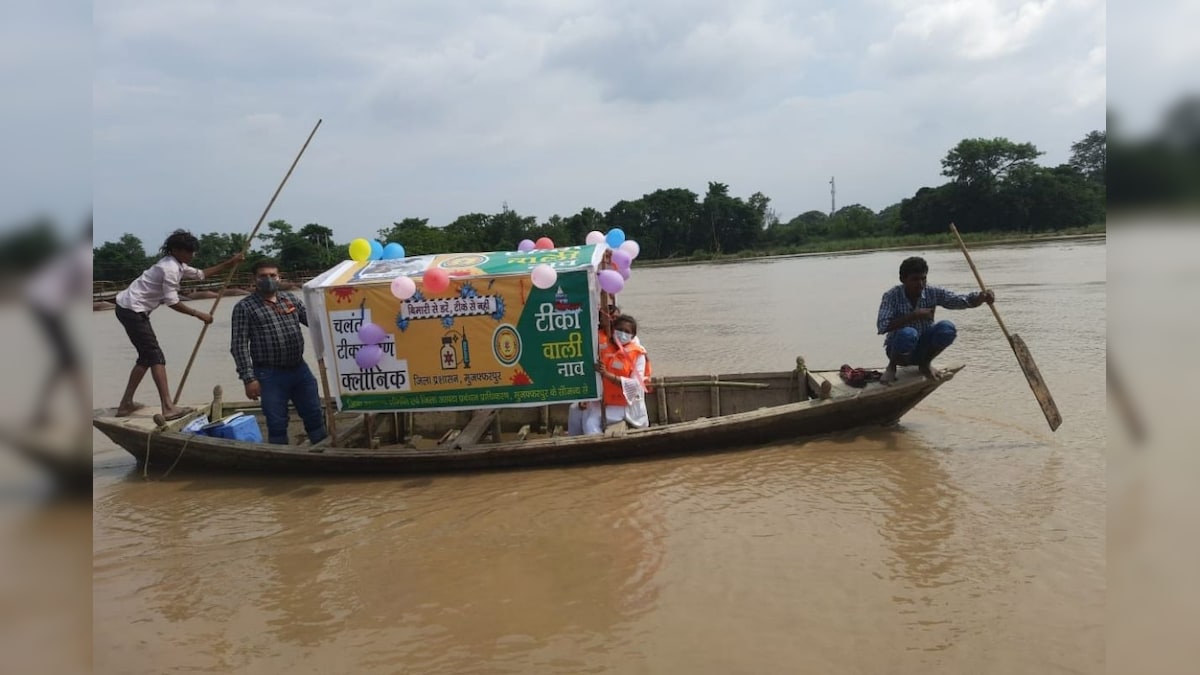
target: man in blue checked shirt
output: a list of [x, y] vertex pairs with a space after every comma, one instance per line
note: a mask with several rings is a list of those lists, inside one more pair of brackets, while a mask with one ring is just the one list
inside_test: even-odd
[[252, 400], [260, 400], [268, 431], [268, 442], [279, 444], [288, 444], [289, 400], [294, 404], [311, 442], [315, 444], [327, 436], [317, 383], [304, 358], [304, 341], [301, 325], [308, 326], [308, 316], [303, 301], [290, 293], [280, 291], [279, 264], [272, 259], [262, 259], [253, 264], [256, 292], [245, 297], [233, 307], [231, 349], [239, 378], [243, 381], [246, 396]]
[[886, 334], [884, 345], [889, 361], [881, 382], [887, 384], [895, 380], [897, 366], [916, 365], [922, 374], [931, 379], [938, 379], [939, 374], [931, 368], [931, 361], [955, 340], [957, 330], [952, 322], [945, 320], [934, 322], [934, 313], [937, 306], [953, 309], [972, 308], [995, 301], [992, 291], [978, 292], [963, 295], [941, 288], [926, 285], [928, 265], [922, 257], [909, 257], [902, 262], [899, 269], [900, 284], [887, 291], [882, 297], [877, 319], [878, 334]]

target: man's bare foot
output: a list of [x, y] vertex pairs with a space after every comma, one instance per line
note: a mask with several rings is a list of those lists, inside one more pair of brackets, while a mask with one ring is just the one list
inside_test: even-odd
[[896, 379], [896, 368], [893, 366], [889, 366], [881, 377], [880, 380], [880, 384], [885, 385], [891, 385]]
[[168, 421], [178, 419], [193, 411], [186, 408], [172, 408], [163, 410], [162, 414], [164, 419]]
[[135, 412], [145, 407], [146, 406], [142, 403], [136, 401], [126, 404], [123, 403], [118, 406], [116, 414], [117, 417], [124, 417], [132, 415]]
[[932, 367], [930, 364], [920, 364], [917, 369], [928, 379], [932, 381], [939, 381], [941, 378], [941, 371]]

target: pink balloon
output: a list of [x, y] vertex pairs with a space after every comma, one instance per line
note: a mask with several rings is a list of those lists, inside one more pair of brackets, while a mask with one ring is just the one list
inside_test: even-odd
[[595, 245], [605, 241], [605, 235], [599, 231], [593, 230], [586, 235], [585, 242], [589, 245]]
[[619, 272], [609, 269], [605, 269], [598, 272], [598, 278], [601, 289], [611, 294], [617, 294], [624, 288], [624, 280]]
[[640, 252], [640, 246], [636, 241], [627, 239], [617, 248], [629, 254], [630, 258], [633, 259], [637, 258]]
[[358, 331], [358, 337], [363, 345], [376, 345], [386, 339], [386, 332], [382, 327], [374, 323], [364, 323]]
[[527, 252], [531, 251], [535, 249], [535, 242], [529, 239], [523, 239], [518, 245], [518, 251], [523, 252]]
[[553, 267], [548, 264], [543, 263], [534, 267], [531, 272], [531, 279], [534, 286], [540, 289], [547, 289], [553, 286], [557, 280], [558, 273]]
[[383, 355], [383, 350], [379, 345], [375, 344], [361, 346], [355, 356], [356, 364], [363, 369], [368, 369], [376, 367], [382, 359]]
[[543, 250], [550, 249], [554, 249], [554, 244], [552, 240], [548, 237], [540, 237], [535, 243], [535, 248]]
[[416, 290], [415, 282], [409, 276], [400, 276], [391, 281], [391, 291], [395, 297], [401, 300], [406, 300], [414, 294]]
[[629, 267], [619, 267], [617, 271], [626, 282], [631, 276], [631, 271]]
[[423, 284], [426, 290], [432, 293], [440, 293], [446, 290], [449, 286], [449, 274], [446, 270], [436, 267], [426, 271], [423, 277]]
[[628, 268], [633, 260], [632, 256], [625, 250], [621, 248], [613, 250], [611, 257], [612, 262], [620, 269], [621, 267]]

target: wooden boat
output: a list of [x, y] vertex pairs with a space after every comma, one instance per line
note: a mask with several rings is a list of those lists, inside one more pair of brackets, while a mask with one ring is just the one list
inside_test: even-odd
[[[893, 424], [963, 367], [944, 369], [940, 380], [928, 380], [912, 369], [902, 369], [896, 381], [888, 386], [874, 381], [859, 389], [844, 383], [837, 371], [806, 371], [800, 358], [792, 371], [655, 378], [646, 402], [651, 425], [637, 430], [621, 423], [599, 435], [566, 437], [567, 404], [520, 408], [369, 413], [341, 412], [336, 415], [336, 438], [311, 444], [304, 440], [285, 445], [234, 441], [181, 431], [194, 418], [203, 414], [214, 420], [236, 411], [255, 413], [255, 403], [223, 403], [218, 387], [212, 403], [183, 418], [167, 423], [150, 407], [118, 419], [113, 408], [94, 411], [93, 425], [148, 468], [161, 473], [178, 468], [230, 471], [408, 473], [522, 467], [664, 456], [743, 448], [858, 428]], [[304, 435], [298, 420], [292, 419], [292, 438]]]

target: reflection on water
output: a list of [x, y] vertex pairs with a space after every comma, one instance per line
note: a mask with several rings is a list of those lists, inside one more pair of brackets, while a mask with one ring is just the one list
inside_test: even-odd
[[[180, 476], [143, 482], [129, 457], [99, 437], [96, 444], [94, 598], [97, 672], [160, 672], [170, 666], [210, 672], [881, 672], [1093, 672], [1103, 664], [1104, 538], [1104, 244], [1094, 243], [988, 249], [975, 255], [1009, 328], [1024, 336], [1064, 414], [1064, 426], [1052, 435], [987, 310], [954, 312], [960, 339], [943, 358], [968, 367], [895, 428], [837, 435], [801, 444], [781, 443], [744, 452], [557, 469], [420, 477], [300, 478]], [[873, 254], [636, 271], [621, 306], [637, 317], [657, 372], [675, 374], [784, 369], [800, 354], [814, 365], [881, 365], [880, 340], [872, 330], [880, 293], [893, 283], [900, 254]], [[97, 402], [118, 396], [131, 353], [111, 314], [95, 316]], [[216, 383], [238, 392], [226, 344], [206, 342], [187, 386], [199, 399]], [[931, 282], [968, 291], [971, 271], [954, 253], [930, 252]], [[185, 363], [194, 326], [167, 316], [156, 322], [172, 364]], [[227, 312], [209, 334], [227, 336]]]

